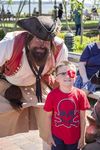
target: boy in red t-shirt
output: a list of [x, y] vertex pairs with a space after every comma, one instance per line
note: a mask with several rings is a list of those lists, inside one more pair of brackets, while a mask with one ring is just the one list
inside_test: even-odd
[[59, 87], [53, 90], [48, 94], [44, 108], [45, 112], [45, 126], [47, 130], [47, 135], [46, 139], [45, 139], [48, 144], [51, 145], [51, 150], [76, 150], [80, 149], [84, 146], [85, 140], [85, 136], [86, 116], [86, 109], [90, 109], [90, 105], [84, 91], [74, 87], [73, 84], [75, 80], [76, 74], [76, 70], [75, 65], [74, 65], [70, 62], [63, 62], [61, 65], [56, 68], [56, 80], [59, 84]]

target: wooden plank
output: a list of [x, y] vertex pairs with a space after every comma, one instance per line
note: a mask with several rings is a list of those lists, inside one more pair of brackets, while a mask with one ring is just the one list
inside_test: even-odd
[[98, 91], [94, 92], [92, 95], [92, 93], [88, 95], [88, 97], [96, 100], [100, 100], [100, 91]]
[[78, 64], [81, 54], [78, 54], [70, 52], [69, 51], [68, 56], [69, 60], [71, 61], [72, 59], [73, 62], [77, 62]]
[[76, 53], [69, 52], [68, 55], [68, 60], [74, 63], [76, 67], [78, 67], [78, 63], [80, 58], [80, 54], [76, 54]]

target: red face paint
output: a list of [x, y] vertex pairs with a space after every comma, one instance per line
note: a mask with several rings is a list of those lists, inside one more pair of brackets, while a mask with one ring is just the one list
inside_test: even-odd
[[73, 70], [69, 70], [65, 73], [71, 78], [75, 78], [76, 76], [76, 72]]

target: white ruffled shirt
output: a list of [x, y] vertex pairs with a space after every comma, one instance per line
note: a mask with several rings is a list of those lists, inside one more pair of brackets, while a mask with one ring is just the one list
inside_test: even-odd
[[[32, 72], [30, 67], [28, 63], [27, 57], [25, 52], [25, 48], [23, 48], [23, 53], [21, 62], [21, 66], [17, 73], [13, 75], [9, 76], [6, 76], [6, 79], [11, 83], [15, 85], [22, 86], [29, 86], [35, 83], [36, 82], [33, 72]], [[9, 33], [5, 36], [3, 40], [0, 41], [0, 66], [2, 66], [5, 62], [11, 58], [13, 52], [14, 38], [15, 37], [14, 32], [10, 32], [12, 33]], [[45, 75], [50, 69], [51, 68], [55, 68], [55, 66], [58, 66], [63, 61], [67, 61], [68, 59], [68, 50], [64, 43], [63, 44], [61, 50], [58, 55], [55, 62], [55, 59], [52, 53], [49, 54], [46, 64], [42, 73], [42, 75]], [[56, 39], [54, 39], [57, 44], [59, 44], [63, 42], [63, 40], [57, 37], [54, 38]], [[20, 44], [19, 42], [18, 44]]]

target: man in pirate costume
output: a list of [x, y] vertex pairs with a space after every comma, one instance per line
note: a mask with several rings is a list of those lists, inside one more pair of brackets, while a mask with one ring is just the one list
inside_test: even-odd
[[[21, 132], [26, 132], [30, 130], [37, 129], [37, 125], [40, 132], [40, 136], [44, 136], [45, 128], [43, 122], [45, 115], [43, 109], [43, 104], [48, 93], [54, 86], [53, 76], [51, 75], [55, 67], [56, 67], [63, 61], [68, 59], [68, 50], [64, 43], [64, 41], [56, 36], [59, 31], [61, 26], [59, 21], [52, 21], [51, 17], [43, 16], [33, 17], [26, 19], [20, 20], [16, 23], [25, 31], [19, 32], [14, 32], [8, 33], [0, 43], [0, 68], [1, 72], [0, 87], [0, 128], [3, 130], [0, 130], [0, 137], [10, 135]], [[3, 75], [5, 79], [2, 78], [2, 74]]]

